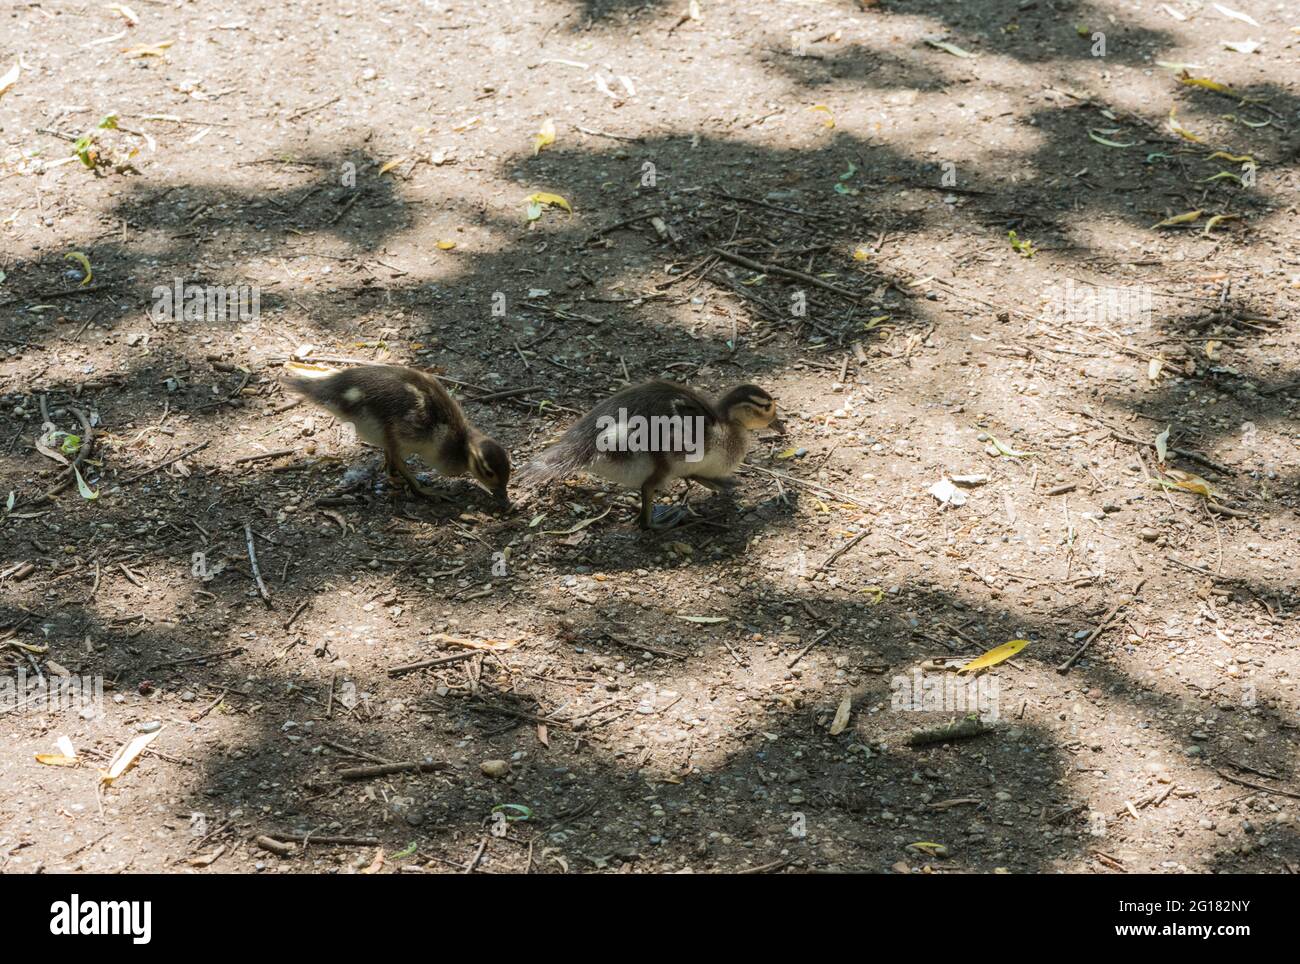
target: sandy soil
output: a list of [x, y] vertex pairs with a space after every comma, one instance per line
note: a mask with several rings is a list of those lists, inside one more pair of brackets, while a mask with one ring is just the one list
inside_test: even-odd
[[[134, 25], [101, 4], [20, 4], [5, 12], [0, 71], [21, 66], [0, 107], [0, 493], [0, 663], [6, 678], [103, 677], [100, 706], [55, 713], [0, 700], [0, 871], [347, 872], [1297, 872], [1297, 839], [1300, 300], [1300, 18], [1279, 3], [1233, 2], [1257, 27], [1196, 2], [701, 2], [696, 19], [682, 2], [136, 3]], [[354, 500], [330, 498], [349, 469], [372, 458], [324, 413], [297, 405], [276, 383], [283, 363], [305, 344], [319, 355], [415, 364], [442, 374], [473, 417], [524, 462], [589, 405], [630, 381], [667, 376], [713, 392], [751, 380], [779, 399], [786, 431], [758, 437], [735, 504], [682, 490], [697, 518], [669, 534], [640, 535], [630, 495], [578, 477], [501, 514], [465, 480], [436, 481], [455, 503], [428, 504], [380, 488]], [[991, 724], [978, 735], [912, 746], [909, 737], [966, 715], [955, 702], [913, 708], [915, 682], [969, 680], [922, 664], [972, 656], [1013, 639], [1029, 645], [972, 683]], [[178, 283], [257, 289], [256, 318], [160, 319], [155, 291]], [[133, 769], [102, 789], [99, 775], [119, 748], [149, 729], [159, 734]], [[79, 465], [93, 500], [37, 445], [50, 423]], [[354, 779], [341, 772], [380, 761], [438, 765]], [[76, 767], [40, 763], [64, 735], [80, 755]], [[559, 194], [571, 205], [526, 216], [534, 192]], [[971, 480], [946, 504], [930, 488], [954, 476]], [[247, 524], [269, 599], [260, 598], [245, 541]], [[1231, 90], [1180, 83], [1178, 64]], [[67, 156], [88, 132], [93, 170]], [[535, 155], [534, 136], [550, 117], [557, 135]], [[464, 653], [469, 657], [413, 671], [403, 665]], [[257, 842], [311, 834], [306, 847]]]

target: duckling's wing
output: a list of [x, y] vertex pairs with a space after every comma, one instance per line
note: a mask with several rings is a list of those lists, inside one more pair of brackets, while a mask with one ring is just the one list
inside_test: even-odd
[[290, 377], [283, 381], [288, 387], [326, 409], [342, 421], [354, 423], [364, 441], [379, 445], [384, 445], [386, 432], [391, 430], [399, 439], [425, 440], [440, 427], [459, 422], [459, 408], [435, 380], [420, 372], [396, 366], [366, 366], [343, 370], [323, 378]]
[[650, 473], [663, 456], [655, 459], [650, 453], [604, 449], [600, 438], [609, 431], [608, 425], [633, 416], [656, 417], [703, 418], [706, 432], [711, 432], [720, 419], [710, 400], [685, 386], [657, 381], [626, 388], [601, 401], [566, 431], [559, 440], [519, 473], [520, 481], [527, 485], [564, 478], [590, 468], [599, 461], [604, 467], [598, 474], [625, 485]]

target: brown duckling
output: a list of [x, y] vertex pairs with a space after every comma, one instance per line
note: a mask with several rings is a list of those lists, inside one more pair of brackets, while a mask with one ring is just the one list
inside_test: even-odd
[[732, 474], [742, 462], [751, 444], [750, 432], [770, 426], [776, 421], [776, 403], [768, 392], [752, 384], [739, 385], [715, 400], [686, 386], [660, 381], [654, 381], [624, 389], [599, 403], [566, 431], [559, 441], [522, 470], [521, 477], [527, 482], [546, 482], [585, 471], [642, 493], [638, 524], [643, 529], [664, 529], [681, 522], [686, 513], [680, 508], [654, 507], [656, 493], [678, 479], [694, 480], [716, 491], [729, 491], [736, 486]]
[[286, 386], [329, 411], [339, 420], [353, 425], [360, 440], [384, 450], [389, 477], [400, 474], [415, 493], [428, 498], [442, 497], [420, 483], [405, 460], [414, 453], [444, 476], [455, 477], [468, 473], [494, 496], [501, 507], [509, 507], [507, 488], [512, 467], [506, 449], [469, 422], [458, 404], [431, 374], [402, 366], [361, 366], [312, 377], [292, 375], [282, 379]]

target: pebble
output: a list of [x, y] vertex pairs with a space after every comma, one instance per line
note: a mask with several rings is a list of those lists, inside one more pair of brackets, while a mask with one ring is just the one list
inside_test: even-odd
[[510, 766], [507, 761], [499, 759], [484, 760], [480, 764], [480, 769], [482, 773], [491, 778], [496, 779], [503, 777], [509, 772]]

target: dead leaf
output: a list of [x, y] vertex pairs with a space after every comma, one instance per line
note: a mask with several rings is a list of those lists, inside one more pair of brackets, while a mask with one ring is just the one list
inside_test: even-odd
[[1159, 462], [1162, 464], [1167, 461], [1167, 446], [1170, 434], [1171, 426], [1167, 426], [1165, 430], [1158, 435], [1155, 440], [1155, 445]]
[[164, 731], [160, 728], [152, 732], [138, 735], [120, 749], [111, 760], [107, 770], [101, 773], [101, 780], [104, 785], [110, 785], [133, 765], [139, 756]]
[[11, 69], [6, 72], [3, 76], [0, 76], [0, 98], [18, 81], [21, 72], [19, 63], [15, 62]]
[[994, 648], [965, 664], [956, 671], [960, 674], [989, 668], [1011, 658], [1021, 651], [1030, 641], [1021, 639], [1010, 641]]
[[850, 692], [846, 692], [841, 699], [828, 732], [833, 736], [838, 735], [846, 729], [850, 721], [852, 704], [852, 696]]
[[541, 126], [537, 134], [534, 135], [534, 156], [538, 155], [542, 149], [554, 143], [556, 138], [556, 132], [553, 119], [547, 118]]

